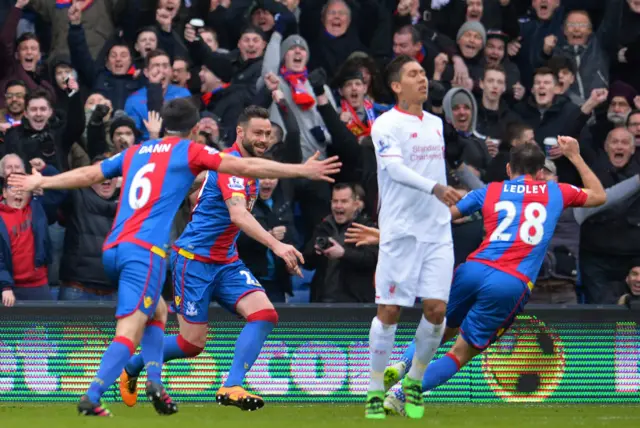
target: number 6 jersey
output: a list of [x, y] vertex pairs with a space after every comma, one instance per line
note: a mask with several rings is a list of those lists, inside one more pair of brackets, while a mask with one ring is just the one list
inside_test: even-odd
[[488, 184], [487, 187], [469, 192], [456, 206], [464, 217], [482, 209], [486, 235], [479, 248], [469, 256], [467, 260], [479, 262], [512, 275], [529, 284], [534, 283], [541, 267], [549, 243], [553, 235], [558, 220], [564, 208], [583, 206], [587, 199], [587, 195], [583, 190], [571, 185], [553, 182], [535, 181], [528, 177], [522, 176], [512, 180]]
[[106, 178], [123, 177], [118, 209], [111, 231], [104, 244], [103, 251], [113, 247], [122, 242], [133, 243], [148, 249], [156, 248], [166, 251], [169, 247], [170, 231], [175, 215], [186, 196], [196, 176], [203, 170], [217, 170], [221, 161], [221, 153], [214, 149], [177, 137], [168, 137], [160, 140], [150, 140], [130, 148], [102, 162], [101, 167], [103, 174]]

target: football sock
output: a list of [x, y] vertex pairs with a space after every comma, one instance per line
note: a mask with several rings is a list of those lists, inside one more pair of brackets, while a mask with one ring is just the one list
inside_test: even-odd
[[165, 326], [162, 322], [153, 320], [147, 323], [141, 342], [141, 355], [147, 371], [147, 379], [150, 381], [161, 383], [161, 376], [163, 361], [163, 347], [164, 330]]
[[106, 390], [110, 388], [119, 376], [123, 368], [127, 361], [135, 351], [135, 346], [128, 338], [121, 336], [117, 336], [113, 340], [103, 355], [100, 366], [95, 378], [92, 381], [86, 394], [91, 402], [99, 405], [101, 397]]
[[253, 365], [259, 354], [264, 342], [269, 334], [278, 322], [278, 317], [277, 312], [273, 309], [266, 309], [253, 313], [247, 317], [247, 322], [236, 341], [234, 357], [228, 377], [224, 385], [225, 387], [238, 386], [242, 386], [245, 375]]
[[405, 364], [405, 372], [409, 371], [410, 370], [414, 354], [416, 349], [415, 338], [414, 338], [407, 348], [405, 350], [403, 354], [400, 359], [400, 363], [401, 362]]
[[427, 366], [435, 354], [441, 342], [444, 333], [445, 327], [444, 321], [438, 325], [431, 324], [423, 315], [416, 331], [415, 340], [415, 352], [413, 356], [411, 367], [407, 374], [412, 379], [422, 379]]
[[455, 375], [460, 370], [461, 366], [457, 357], [451, 353], [447, 353], [441, 358], [429, 364], [423, 377], [422, 386], [423, 392], [431, 390], [445, 383]]
[[369, 391], [384, 391], [384, 371], [389, 361], [393, 349], [397, 324], [388, 325], [384, 324], [375, 316], [371, 325], [369, 337], [370, 355], [370, 376]]
[[[184, 339], [180, 334], [176, 336], [164, 336], [163, 355], [163, 362], [184, 358], [194, 357], [200, 354], [204, 349], [191, 343]], [[138, 376], [145, 365], [142, 354], [138, 354], [131, 358], [125, 368], [128, 374], [132, 376]]]

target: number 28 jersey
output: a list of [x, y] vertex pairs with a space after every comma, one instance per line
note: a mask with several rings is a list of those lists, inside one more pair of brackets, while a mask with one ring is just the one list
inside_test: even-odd
[[571, 185], [553, 182], [535, 181], [522, 176], [512, 180], [488, 184], [487, 187], [470, 192], [456, 205], [464, 217], [480, 210], [483, 216], [486, 236], [479, 248], [469, 256], [467, 260], [479, 262], [519, 278], [532, 288], [542, 265], [547, 248], [552, 237], [559, 218], [565, 208], [584, 206], [588, 196], [583, 190]]
[[111, 231], [104, 244], [103, 251], [113, 247], [122, 242], [133, 243], [148, 249], [156, 248], [166, 252], [169, 248], [170, 231], [175, 215], [199, 172], [206, 170], [216, 170], [220, 165], [222, 153], [209, 147], [176, 137], [169, 137], [163, 139], [147, 141], [139, 145], [134, 146], [102, 162], [101, 167], [104, 176], [108, 178], [123, 177], [118, 208]]

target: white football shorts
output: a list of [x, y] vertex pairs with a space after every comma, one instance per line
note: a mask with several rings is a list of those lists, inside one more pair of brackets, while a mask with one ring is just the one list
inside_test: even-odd
[[436, 243], [418, 242], [415, 237], [407, 236], [380, 244], [377, 268], [375, 276], [376, 294], [376, 303], [406, 307], [413, 307], [417, 298], [426, 299], [435, 299], [448, 302], [453, 274], [454, 257], [452, 241]]

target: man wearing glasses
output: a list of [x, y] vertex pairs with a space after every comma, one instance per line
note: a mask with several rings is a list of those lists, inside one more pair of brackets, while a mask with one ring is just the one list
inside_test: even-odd
[[25, 98], [28, 92], [26, 85], [23, 81], [18, 80], [14, 80], [8, 82], [5, 88], [4, 99], [5, 97], [5, 108], [0, 109], [0, 139], [3, 139], [5, 132], [11, 128], [20, 125], [25, 111]]

